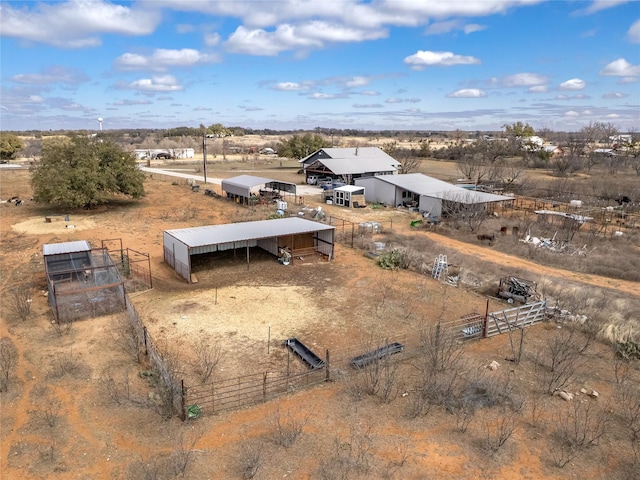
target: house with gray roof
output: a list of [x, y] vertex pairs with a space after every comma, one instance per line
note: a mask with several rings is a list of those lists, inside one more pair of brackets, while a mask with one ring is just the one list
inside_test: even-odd
[[341, 178], [346, 184], [353, 184], [356, 178], [371, 177], [378, 175], [396, 175], [402, 164], [377, 147], [350, 147], [348, 148], [322, 148], [299, 161], [305, 174], [305, 179], [314, 174], [317, 178], [330, 177], [336, 179]]

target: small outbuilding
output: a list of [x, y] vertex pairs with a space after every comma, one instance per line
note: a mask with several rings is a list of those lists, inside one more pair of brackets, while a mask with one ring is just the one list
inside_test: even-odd
[[287, 195], [296, 195], [296, 185], [293, 183], [249, 175], [242, 175], [226, 179], [221, 181], [221, 188], [226, 194], [227, 198], [234, 200], [237, 204], [246, 205], [255, 204], [262, 200], [271, 200], [281, 198]]
[[279, 257], [283, 249], [289, 251], [294, 259], [303, 255], [318, 254], [329, 260], [334, 258], [335, 227], [297, 217], [287, 217], [278, 219], [205, 226], [163, 231], [164, 261], [191, 284], [192, 280], [192, 263], [195, 256], [210, 255], [223, 251], [240, 249], [246, 251], [247, 266], [250, 261], [250, 249], [257, 247]]
[[88, 241], [75, 241], [43, 245], [43, 255], [48, 288], [48, 298], [57, 322], [66, 322], [119, 312], [126, 308], [126, 301], [124, 283], [116, 265], [105, 248], [92, 249]]
[[333, 189], [333, 203], [338, 206], [342, 206], [352, 208], [358, 208], [366, 205], [365, 198], [365, 188], [361, 186], [347, 185]]

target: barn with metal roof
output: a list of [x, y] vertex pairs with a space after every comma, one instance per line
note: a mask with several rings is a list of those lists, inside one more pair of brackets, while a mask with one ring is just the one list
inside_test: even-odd
[[251, 248], [259, 248], [276, 256], [280, 255], [282, 249], [288, 249], [294, 259], [302, 255], [315, 254], [321, 255], [331, 261], [334, 255], [335, 227], [296, 217], [206, 226], [169, 230], [163, 231], [164, 261], [191, 284], [193, 257], [203, 255], [214, 255], [218, 252], [241, 249], [245, 251], [247, 266], [250, 261]]
[[497, 202], [512, 201], [512, 197], [505, 196], [465, 189], [446, 182], [418, 173], [413, 174], [388, 175], [357, 179], [355, 184], [365, 187], [365, 198], [368, 203], [380, 203], [395, 206], [415, 207], [421, 212], [427, 212], [433, 216], [441, 216], [443, 212], [447, 210], [447, 204], [475, 205], [484, 204], [493, 204]]

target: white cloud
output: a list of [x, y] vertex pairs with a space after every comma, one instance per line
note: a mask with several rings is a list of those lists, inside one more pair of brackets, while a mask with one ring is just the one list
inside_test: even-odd
[[464, 24], [459, 18], [454, 20], [451, 20], [436, 22], [428, 26], [425, 30], [425, 35], [437, 35], [447, 33], [456, 30], [460, 30], [467, 34], [486, 29], [486, 26], [475, 24]]
[[209, 33], [204, 35], [205, 46], [212, 47], [217, 46], [220, 42], [221, 38], [219, 34], [217, 33]]
[[563, 115], [567, 116], [572, 117], [577, 117], [581, 115], [579, 112], [570, 110], [572, 111], [568, 111]]
[[384, 108], [383, 105], [376, 103], [372, 104], [353, 104], [352, 106], [353, 108], [362, 109], [375, 108], [377, 109]]
[[301, 83], [293, 82], [279, 82], [274, 85], [272, 89], [283, 91], [304, 91], [309, 89], [309, 86]]
[[373, 90], [363, 90], [359, 92], [356, 92], [360, 94], [360, 95], [371, 96], [376, 96], [380, 95], [380, 92]]
[[367, 85], [370, 83], [370, 79], [366, 77], [358, 76], [354, 77], [353, 77], [345, 83], [346, 86], [351, 88], [354, 87], [358, 87]]
[[530, 87], [528, 90], [529, 93], [544, 93], [548, 91], [548, 87], [545, 85], [537, 85]]
[[623, 98], [628, 97], [628, 94], [623, 93], [619, 92], [609, 92], [602, 95], [603, 100], [604, 99], [619, 99]]
[[70, 0], [66, 2], [42, 3], [34, 3], [32, 7], [13, 8], [10, 4], [3, 2], [0, 20], [2, 35], [28, 41], [44, 43], [64, 48], [80, 48], [101, 46], [100, 34], [147, 35], [153, 32], [161, 20], [161, 13], [156, 10], [142, 10], [114, 4], [101, 0]]
[[114, 102], [113, 103], [114, 106], [126, 106], [143, 105], [147, 105], [152, 103], [151, 101], [147, 100], [119, 100]]
[[461, 89], [447, 95], [447, 97], [452, 98], [478, 98], [485, 97], [488, 95], [485, 91], [478, 89]]
[[502, 79], [502, 83], [507, 87], [527, 87], [543, 85], [548, 82], [548, 77], [534, 73], [524, 72], [516, 74], [507, 76]]
[[581, 13], [591, 14], [610, 8], [629, 2], [631, 0], [593, 0], [592, 4], [588, 7], [580, 12]]
[[385, 100], [385, 103], [393, 104], [406, 103], [417, 103], [421, 102], [421, 99], [417, 98], [404, 98], [392, 97]]
[[322, 99], [320, 100], [327, 99], [332, 99], [339, 98], [339, 96], [333, 94], [329, 94], [317, 92], [308, 96], [308, 98], [313, 99]]
[[41, 73], [23, 74], [19, 74], [12, 77], [13, 81], [18, 83], [27, 84], [45, 85], [50, 84], [61, 84], [76, 85], [88, 81], [89, 79], [85, 74], [74, 69], [56, 66], [43, 69]]
[[626, 61], [624, 58], [620, 58], [606, 65], [603, 70], [600, 71], [600, 75], [607, 76], [614, 76], [631, 77], [640, 76], [640, 65], [635, 66]]
[[632, 24], [627, 33], [627, 36], [630, 42], [635, 43], [640, 43], [640, 20], [638, 20]]
[[558, 87], [562, 90], [580, 90], [585, 88], [586, 87], [586, 83], [582, 80], [577, 78], [573, 78], [561, 83]]
[[149, 56], [132, 53], [126, 53], [117, 58], [114, 63], [117, 69], [131, 71], [140, 70], [161, 71], [165, 71], [169, 68], [174, 67], [188, 67], [199, 64], [212, 63], [218, 61], [218, 56], [211, 54], [205, 54], [193, 49], [185, 49], [178, 50], [157, 49]]
[[470, 34], [476, 32], [485, 30], [488, 26], [477, 24], [468, 24], [464, 26], [463, 30], [465, 34]]
[[419, 50], [418, 52], [405, 58], [403, 62], [415, 70], [422, 70], [429, 66], [443, 66], [464, 65], [479, 64], [482, 62], [475, 57], [458, 55], [451, 52], [443, 52], [425, 51]]
[[611, 113], [606, 115], [605, 118], [609, 118], [614, 119], [620, 118], [620, 116], [619, 114]]
[[37, 95], [30, 95], [29, 98], [29, 102], [34, 103], [42, 103], [44, 100], [41, 96]]
[[125, 88], [147, 92], [158, 92], [179, 91], [183, 89], [176, 78], [171, 75], [164, 75], [160, 76], [155, 76], [151, 78], [137, 80], [128, 84]]
[[313, 21], [298, 25], [284, 24], [278, 25], [274, 31], [267, 31], [263, 29], [249, 29], [240, 25], [224, 44], [228, 52], [264, 56], [275, 56], [284, 51], [318, 49], [323, 47], [328, 43], [339, 43], [358, 42], [385, 38], [388, 34], [386, 30], [367, 30], [319, 21]]

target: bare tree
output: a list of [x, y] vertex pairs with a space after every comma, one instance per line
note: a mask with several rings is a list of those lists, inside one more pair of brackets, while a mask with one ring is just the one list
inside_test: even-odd
[[637, 385], [629, 384], [618, 385], [616, 393], [618, 403], [622, 409], [622, 418], [624, 426], [628, 429], [631, 434], [631, 438], [632, 442], [640, 444], [640, 389]]
[[273, 439], [275, 444], [288, 448], [293, 445], [302, 432], [304, 428], [307, 424], [311, 416], [312, 412], [305, 412], [298, 408], [293, 410], [289, 409], [282, 413], [279, 403], [273, 416]]
[[141, 361], [142, 352], [138, 341], [137, 332], [134, 324], [128, 319], [126, 315], [120, 315], [112, 326], [110, 332], [112, 338], [121, 351], [128, 355], [136, 361], [136, 363], [140, 363]]
[[254, 478], [257, 474], [264, 462], [263, 453], [263, 445], [261, 441], [257, 440], [244, 439], [240, 444], [241, 452], [239, 458], [238, 457], [240, 471], [241, 471], [243, 480], [248, 480]]
[[482, 414], [482, 428], [484, 435], [484, 440], [485, 448], [491, 453], [497, 452], [511, 437], [515, 431], [520, 417], [520, 411], [504, 403], [497, 408], [489, 409]]
[[6, 298], [7, 300], [6, 304], [7, 310], [13, 314], [16, 317], [23, 321], [27, 320], [30, 314], [32, 301], [33, 289], [31, 285], [24, 285], [11, 290]]
[[0, 337], [0, 392], [9, 390], [10, 378], [18, 364], [19, 352], [10, 337]]
[[202, 437], [204, 433], [203, 427], [197, 426], [191, 426], [186, 429], [180, 424], [177, 432], [172, 429], [169, 430], [169, 437], [173, 446], [170, 458], [173, 469], [176, 475], [184, 476], [189, 464], [192, 462], [195, 451], [195, 446]]
[[200, 377], [202, 383], [206, 383], [210, 379], [218, 365], [224, 356], [221, 343], [219, 342], [212, 342], [208, 339], [204, 338], [200, 338], [200, 340], [194, 345], [193, 350], [196, 356], [196, 360], [192, 365]]
[[443, 215], [454, 228], [459, 228], [465, 226], [472, 232], [477, 232], [487, 218], [486, 207], [485, 203], [475, 203], [472, 192], [457, 194], [443, 201], [442, 205]]
[[550, 449], [556, 466], [562, 468], [588, 448], [598, 445], [601, 438], [606, 435], [608, 426], [612, 416], [607, 407], [599, 407], [593, 401], [579, 402], [568, 404], [554, 415], [553, 423], [557, 426], [555, 442], [550, 443]]
[[421, 158], [408, 154], [402, 156], [405, 157], [401, 159], [401, 169], [403, 174], [413, 173], [413, 172], [417, 171], [421, 164]]
[[577, 329], [565, 326], [553, 332], [551, 339], [547, 341], [545, 347], [537, 353], [535, 362], [536, 366], [535, 373], [538, 384], [542, 387], [545, 392], [552, 394], [559, 390], [570, 386], [574, 381], [577, 372], [584, 362], [583, 355], [586, 343], [580, 340]]

